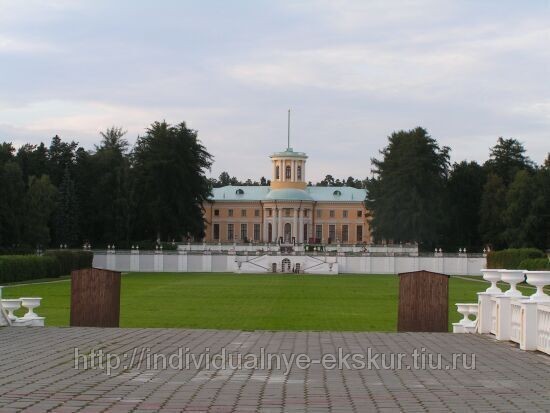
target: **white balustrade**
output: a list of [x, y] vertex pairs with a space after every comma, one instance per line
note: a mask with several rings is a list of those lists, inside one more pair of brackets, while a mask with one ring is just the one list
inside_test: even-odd
[[537, 307], [537, 350], [550, 354], [550, 305], [539, 304]]
[[[453, 332], [460, 333], [473, 332], [494, 334], [497, 340], [508, 340], [518, 343], [521, 350], [538, 350], [550, 355], [550, 296], [544, 292], [544, 286], [550, 285], [550, 271], [496, 270], [488, 269], [482, 271], [484, 280], [491, 282], [491, 286], [484, 292], [478, 293], [478, 305], [473, 304], [457, 303], [457, 311], [464, 316], [458, 323], [453, 323]], [[516, 286], [524, 280], [526, 275], [526, 283], [536, 287], [536, 292], [530, 296], [523, 296]], [[497, 285], [498, 280], [510, 284], [510, 288], [504, 294]], [[475, 321], [469, 318], [472, 313], [477, 315]]]

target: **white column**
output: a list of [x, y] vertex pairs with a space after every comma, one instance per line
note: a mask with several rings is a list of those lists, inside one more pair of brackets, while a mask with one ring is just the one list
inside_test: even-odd
[[298, 209], [294, 208], [293, 211], [293, 218], [292, 235], [296, 240], [297, 243], [298, 241]]
[[277, 160], [273, 161], [273, 167], [272, 176], [272, 180], [275, 181], [276, 179], [276, 173], [277, 161], [275, 161]]
[[303, 160], [301, 161], [302, 177], [302, 181], [306, 182], [305, 167], [305, 160]]
[[293, 160], [291, 162], [291, 181], [296, 181], [296, 162], [297, 161]]
[[265, 217], [266, 217], [265, 210], [264, 212], [264, 216], [263, 221], [264, 219], [263, 226], [263, 233], [261, 237], [262, 242], [268, 242], [268, 222]]
[[302, 209], [299, 210], [299, 215], [298, 240], [300, 243], [304, 243], [304, 230], [303, 232], [304, 226], [304, 210]]
[[277, 219], [278, 223], [277, 234], [277, 239], [282, 236], [283, 238], [284, 236], [283, 226], [282, 217], [282, 210], [280, 207], [277, 211]]
[[277, 241], [278, 233], [278, 209], [276, 208], [277, 209], [273, 209], [273, 215], [272, 234], [273, 240], [271, 241], [275, 242]]

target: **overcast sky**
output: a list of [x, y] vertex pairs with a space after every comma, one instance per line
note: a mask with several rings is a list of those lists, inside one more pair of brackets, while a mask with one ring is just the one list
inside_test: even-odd
[[280, 1], [38, 1], [0, 0], [0, 139], [15, 143], [48, 141], [55, 133], [66, 139], [75, 139], [88, 149], [98, 142], [99, 131], [116, 124], [128, 130], [127, 137], [132, 144], [152, 121], [166, 119], [169, 123], [184, 121], [195, 130], [215, 159], [212, 177], [224, 170], [240, 178], [270, 176], [269, 153], [286, 148], [287, 108], [292, 110], [291, 147], [309, 154], [308, 178], [314, 181], [329, 173], [339, 177], [370, 175], [370, 158], [377, 155], [392, 131], [423, 126], [443, 145], [451, 146], [453, 162], [465, 159], [483, 162], [498, 136], [515, 137], [525, 144], [529, 156], [540, 164], [550, 149], [550, 1], [516, 1]]

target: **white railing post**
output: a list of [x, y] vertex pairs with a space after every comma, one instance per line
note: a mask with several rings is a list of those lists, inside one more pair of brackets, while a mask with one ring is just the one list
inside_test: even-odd
[[520, 304], [521, 308], [521, 332], [519, 345], [522, 350], [537, 350], [537, 303], [533, 301], [522, 300]]
[[187, 261], [188, 255], [186, 250], [178, 250], [178, 271], [181, 272], [187, 272]]
[[495, 336], [497, 340], [510, 340], [511, 313], [511, 298], [503, 295], [501, 296], [494, 297], [497, 306], [496, 311], [497, 320], [496, 321], [496, 329]]
[[139, 259], [140, 261], [139, 253], [139, 249], [137, 248], [132, 248], [130, 258], [130, 271], [133, 272], [139, 272]]
[[492, 316], [492, 301], [493, 293], [481, 292], [476, 295], [478, 295], [478, 332], [482, 334], [487, 334], [491, 332]]

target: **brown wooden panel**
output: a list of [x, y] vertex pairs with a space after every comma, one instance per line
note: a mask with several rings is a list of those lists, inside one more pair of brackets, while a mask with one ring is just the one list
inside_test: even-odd
[[91, 268], [74, 271], [71, 274], [71, 299], [70, 326], [107, 327], [118, 327], [120, 314], [120, 285], [121, 273], [107, 270]]
[[448, 332], [448, 275], [424, 271], [416, 271], [418, 272], [403, 273], [399, 274], [398, 331], [423, 332]]

